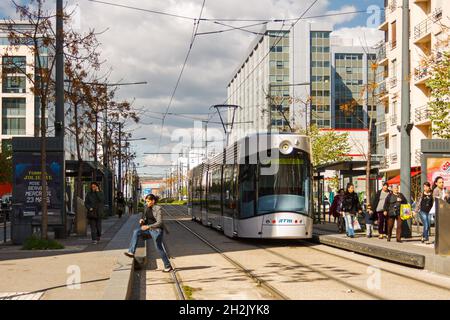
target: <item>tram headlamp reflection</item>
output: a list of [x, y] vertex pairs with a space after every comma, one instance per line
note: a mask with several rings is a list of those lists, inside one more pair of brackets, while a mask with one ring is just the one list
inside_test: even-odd
[[293, 148], [292, 144], [288, 141], [283, 141], [282, 143], [281, 141], [279, 148], [281, 153], [287, 155], [293, 152]]

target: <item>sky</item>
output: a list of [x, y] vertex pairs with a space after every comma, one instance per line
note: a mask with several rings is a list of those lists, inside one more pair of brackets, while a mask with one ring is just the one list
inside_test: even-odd
[[[92, 29], [105, 32], [99, 36], [101, 55], [105, 61], [103, 68], [113, 70], [110, 77], [113, 82], [127, 82], [148, 81], [147, 85], [126, 86], [120, 88], [118, 98], [133, 101], [133, 107], [140, 112], [141, 121], [137, 124], [126, 122], [125, 131], [132, 132], [133, 138], [147, 138], [143, 141], [133, 141], [131, 145], [137, 156], [139, 174], [163, 174], [167, 168], [147, 165], [171, 163], [170, 155], [143, 155], [147, 152], [173, 152], [176, 141], [170, 141], [174, 134], [188, 134], [177, 129], [192, 129], [196, 120], [207, 119], [211, 105], [223, 103], [226, 99], [226, 87], [232, 73], [241, 61], [255, 35], [237, 30], [214, 34], [196, 36], [182, 76], [172, 102], [170, 100], [187, 54], [193, 33], [194, 21], [99, 3], [88, 0], [65, 0], [67, 5], [77, 8], [74, 23], [81, 31]], [[207, 0], [201, 17], [221, 19], [278, 19], [299, 17], [315, 0]], [[352, 37], [355, 45], [365, 44], [372, 45], [382, 38], [382, 33], [378, 31], [367, 13], [357, 13], [310, 20], [331, 22], [334, 26], [333, 36]], [[204, 0], [103, 0], [106, 2], [198, 18]], [[318, 0], [304, 17], [326, 14], [365, 11], [372, 6], [383, 8], [384, 0]], [[17, 18], [15, 10], [10, 0], [1, 0], [0, 5], [0, 18]], [[200, 21], [197, 33], [228, 29], [212, 22]], [[220, 129], [219, 116], [215, 114], [208, 126]], [[163, 128], [161, 119], [170, 104], [169, 113], [185, 113], [180, 116], [167, 115]], [[252, 23], [246, 22], [225, 22], [234, 26], [244, 26]], [[54, 5], [55, 0], [47, 0], [48, 5]], [[256, 26], [248, 29], [256, 31], [262, 26]], [[23, 3], [27, 0], [17, 0]]]

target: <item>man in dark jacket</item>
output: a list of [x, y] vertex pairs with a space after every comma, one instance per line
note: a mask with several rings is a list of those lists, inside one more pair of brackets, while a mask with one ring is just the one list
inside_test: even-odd
[[402, 204], [407, 204], [407, 200], [403, 194], [399, 192], [399, 187], [394, 184], [393, 189], [391, 194], [389, 194], [385, 201], [384, 209], [384, 213], [388, 218], [387, 241], [390, 241], [395, 220], [397, 224], [396, 235], [397, 242], [401, 242], [402, 222], [400, 215], [400, 208]]
[[344, 196], [342, 204], [342, 210], [344, 213], [344, 217], [346, 226], [347, 236], [353, 238], [354, 238], [354, 230], [353, 225], [355, 217], [357, 214], [362, 212], [362, 208], [358, 196], [354, 191], [354, 186], [352, 183], [348, 183]]
[[134, 257], [139, 236], [150, 237], [153, 239], [156, 249], [160, 255], [164, 264], [164, 268], [163, 272], [168, 272], [172, 270], [171, 265], [164, 248], [163, 243], [163, 236], [165, 228], [162, 218], [162, 211], [160, 206], [156, 205], [158, 199], [155, 195], [151, 194], [146, 197], [146, 207], [140, 223], [141, 227], [134, 231], [128, 252], [124, 253], [129, 257]]
[[384, 207], [385, 201], [387, 197], [390, 193], [389, 189], [389, 185], [386, 181], [383, 185], [382, 189], [377, 192], [371, 204], [372, 210], [374, 210], [374, 220], [378, 219], [378, 229], [379, 239], [383, 239], [387, 231], [387, 224], [388, 218], [384, 214]]
[[87, 216], [89, 223], [91, 231], [91, 236], [93, 244], [97, 244], [100, 240], [101, 234], [101, 222], [103, 211], [104, 203], [103, 194], [100, 190], [99, 185], [95, 182], [91, 182], [91, 190], [87, 194], [85, 200], [85, 206], [87, 210]]

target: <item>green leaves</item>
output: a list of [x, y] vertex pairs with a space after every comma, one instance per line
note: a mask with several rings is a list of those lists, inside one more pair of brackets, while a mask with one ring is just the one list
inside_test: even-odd
[[430, 115], [430, 119], [432, 122], [432, 134], [442, 139], [450, 139], [450, 51], [442, 53], [439, 59], [434, 60], [430, 65], [431, 71], [431, 79], [427, 81], [426, 85], [431, 89], [431, 100], [428, 104]]
[[325, 164], [330, 163], [341, 161], [350, 160], [350, 157], [344, 155], [349, 153], [351, 149], [348, 140], [348, 133], [338, 133], [334, 131], [321, 131], [317, 126], [313, 125], [310, 129], [308, 133], [311, 139], [312, 146], [313, 160], [313, 165], [314, 167]]

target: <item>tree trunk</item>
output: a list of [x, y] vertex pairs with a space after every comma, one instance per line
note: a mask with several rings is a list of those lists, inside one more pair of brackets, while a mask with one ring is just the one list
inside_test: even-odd
[[46, 120], [45, 122], [46, 101], [45, 97], [41, 97], [41, 117], [40, 121], [41, 129], [41, 184], [42, 188], [41, 209], [42, 214], [41, 219], [41, 238], [45, 240], [48, 239], [48, 214], [47, 191], [47, 182], [46, 159]]

